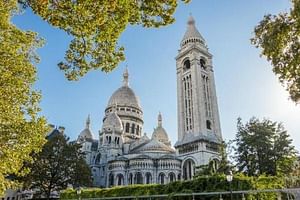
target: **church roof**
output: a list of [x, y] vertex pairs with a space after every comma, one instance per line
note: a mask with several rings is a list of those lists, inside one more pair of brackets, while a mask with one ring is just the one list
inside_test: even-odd
[[123, 74], [123, 86], [116, 90], [112, 95], [109, 100], [107, 108], [108, 107], [114, 106], [116, 105], [125, 106], [129, 106], [134, 107], [141, 108], [138, 98], [135, 94], [133, 90], [129, 87], [128, 80], [128, 73], [127, 68]]
[[222, 143], [222, 139], [218, 137], [214, 134], [204, 135], [198, 135], [196, 136], [192, 133], [189, 133], [185, 134], [185, 135], [181, 141], [177, 141], [174, 146], [176, 147], [193, 142], [199, 141], [201, 140], [215, 143], [219, 144]]
[[138, 153], [145, 152], [150, 152], [167, 153], [174, 153], [175, 151], [174, 149], [155, 139], [152, 139], [147, 143], [134, 150], [134, 152], [140, 152]]
[[198, 30], [195, 25], [195, 21], [193, 17], [191, 16], [190, 16], [187, 23], [187, 29], [181, 42], [181, 45], [184, 45], [185, 42], [190, 39], [201, 39], [199, 40], [203, 42], [201, 43], [205, 43], [205, 40], [204, 39]]
[[131, 143], [130, 147], [131, 151], [135, 151], [133, 150], [136, 149], [148, 142], [150, 141], [150, 140], [146, 134], [144, 134], [144, 136], [132, 143]]

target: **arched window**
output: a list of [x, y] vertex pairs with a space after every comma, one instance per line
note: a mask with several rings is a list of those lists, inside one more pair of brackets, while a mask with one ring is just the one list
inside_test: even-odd
[[191, 61], [188, 60], [184, 61], [183, 67], [184, 71], [191, 69], [190, 68], [190, 62]]
[[206, 63], [204, 59], [200, 59], [200, 64], [201, 68], [205, 70], [206, 68]]
[[122, 174], [118, 174], [117, 177], [117, 185], [123, 185], [124, 181], [124, 176]]
[[135, 124], [132, 124], [131, 133], [134, 134], [135, 132]]
[[151, 173], [147, 172], [149, 173], [146, 173], [146, 184], [151, 184], [152, 182], [152, 178]]
[[135, 175], [135, 184], [143, 184], [143, 178], [141, 173], [139, 172], [138, 171]]
[[159, 183], [161, 184], [165, 184], [165, 174], [164, 173], [160, 173], [159, 176]]
[[195, 169], [195, 163], [192, 159], [188, 159], [184, 162], [183, 167], [183, 179], [186, 180], [191, 180], [193, 178]]
[[177, 180], [175, 180], [176, 178], [174, 177], [176, 177], [174, 173], [171, 172], [169, 175], [169, 182], [173, 182]]
[[129, 184], [133, 184], [133, 174], [131, 173], [130, 172], [129, 176], [128, 180], [129, 178], [128, 182]]
[[138, 129], [140, 129], [138, 124], [136, 130], [136, 135], [139, 135], [140, 130]]
[[125, 132], [128, 133], [129, 133], [130, 124], [128, 123], [126, 123]]
[[110, 187], [114, 185], [114, 178], [113, 174], [110, 174], [109, 177], [109, 185]]
[[206, 120], [206, 128], [210, 130], [212, 129], [211, 125], [211, 121], [210, 120]]

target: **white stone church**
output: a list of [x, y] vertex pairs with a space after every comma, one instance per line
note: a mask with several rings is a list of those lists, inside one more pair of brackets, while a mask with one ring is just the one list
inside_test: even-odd
[[159, 112], [157, 126], [150, 137], [143, 133], [143, 110], [137, 96], [128, 83], [129, 76], [127, 68], [123, 75], [123, 85], [112, 94], [105, 109], [102, 128], [99, 132], [99, 140], [94, 139], [90, 129], [90, 121], [89, 116], [86, 122], [86, 127], [80, 134], [77, 141], [82, 144], [82, 151], [86, 153], [86, 161], [91, 168], [93, 176], [93, 181], [95, 186], [104, 187], [111, 187], [119, 185], [142, 184], [147, 184], [156, 183], [163, 184], [179, 180], [185, 180], [192, 179], [195, 173], [195, 167], [207, 164], [211, 161], [219, 161], [219, 146], [222, 141], [213, 69], [212, 62], [212, 56], [209, 52], [205, 41], [195, 26], [195, 21], [191, 15], [187, 24], [187, 30], [180, 44], [180, 49], [176, 58], [177, 80], [178, 130], [178, 139], [174, 147], [172, 147], [166, 131], [163, 127], [162, 115]]

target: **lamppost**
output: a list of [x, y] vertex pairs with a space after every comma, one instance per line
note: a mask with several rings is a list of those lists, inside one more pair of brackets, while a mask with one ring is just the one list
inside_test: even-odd
[[232, 186], [231, 185], [233, 178], [232, 170], [231, 172], [230, 170], [226, 176], [227, 181], [229, 182], [230, 192], [230, 199], [233, 200], [232, 191]]
[[78, 198], [78, 200], [81, 200], [81, 189], [82, 188], [78, 187], [77, 186], [76, 191]]

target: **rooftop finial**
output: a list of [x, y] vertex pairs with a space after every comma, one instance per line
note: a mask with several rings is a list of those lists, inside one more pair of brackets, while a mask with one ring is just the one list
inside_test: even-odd
[[187, 24], [190, 25], [194, 25], [195, 23], [195, 21], [192, 15], [192, 13], [190, 13], [190, 16], [189, 16]]
[[129, 86], [129, 80], [128, 82], [129, 75], [128, 71], [128, 67], [127, 64], [124, 72], [123, 75], [123, 85], [125, 86]]
[[162, 117], [161, 112], [159, 112], [158, 119], [158, 127], [162, 127]]
[[90, 114], [89, 114], [86, 121], [86, 128], [89, 129], [90, 127]]

